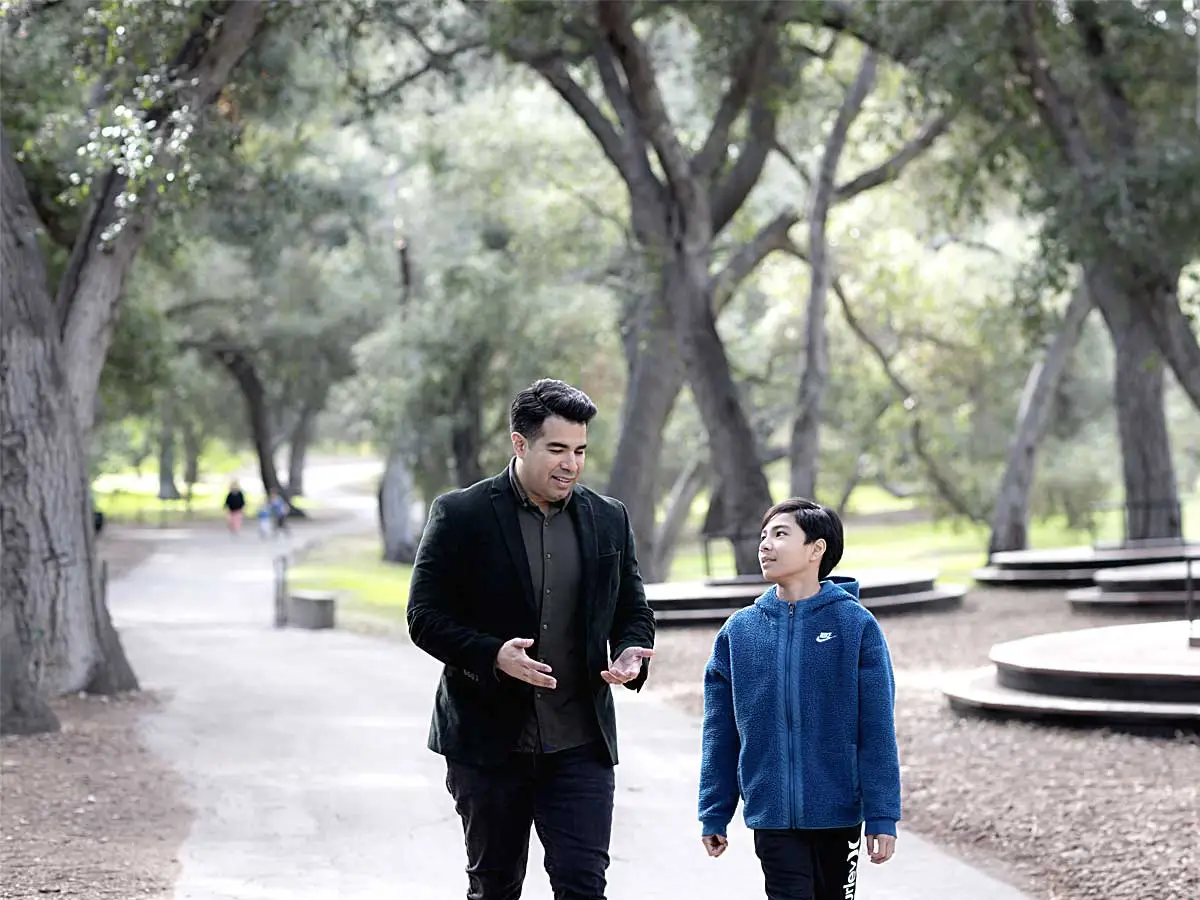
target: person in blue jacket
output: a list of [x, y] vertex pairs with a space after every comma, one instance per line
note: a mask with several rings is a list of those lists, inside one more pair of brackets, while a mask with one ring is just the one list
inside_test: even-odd
[[854, 900], [863, 827], [870, 861], [885, 863], [894, 851], [901, 799], [899, 765], [894, 720], [894, 679], [887, 645], [877, 621], [858, 601], [858, 582], [830, 574], [844, 552], [843, 525], [835, 512], [807, 499], [790, 499], [774, 506], [764, 515], [759, 554], [763, 576], [774, 585], [751, 605], [731, 615], [719, 632], [704, 677], [704, 708], [699, 808], [703, 843], [710, 857], [719, 857], [728, 845], [726, 830], [740, 800], [764, 874], [767, 900]]

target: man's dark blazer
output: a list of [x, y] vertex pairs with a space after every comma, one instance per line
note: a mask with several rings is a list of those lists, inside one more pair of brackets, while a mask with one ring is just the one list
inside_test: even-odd
[[[533, 687], [494, 670], [494, 662], [501, 645], [512, 638], [537, 638], [539, 617], [518, 517], [518, 501], [507, 472], [435, 499], [415, 559], [407, 610], [409, 634], [416, 645], [446, 665], [437, 689], [428, 745], [434, 751], [456, 761], [485, 765], [501, 762], [513, 748], [532, 705]], [[600, 730], [614, 765], [618, 760], [613, 696], [600, 674], [626, 647], [653, 647], [655, 618], [646, 601], [628, 515], [622, 503], [576, 485], [568, 507], [579, 540], [581, 577], [578, 598], [578, 616], [588, 678]], [[648, 675], [648, 660], [639, 676], [624, 686], [638, 691]], [[525, 652], [536, 657], [537, 644]]]

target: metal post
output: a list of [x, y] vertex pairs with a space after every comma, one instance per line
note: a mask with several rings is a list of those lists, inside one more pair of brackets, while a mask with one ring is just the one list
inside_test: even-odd
[[1200, 648], [1200, 636], [1194, 632], [1194, 620], [1195, 580], [1193, 574], [1193, 564], [1196, 558], [1189, 553], [1186, 560], [1185, 588], [1186, 592], [1185, 603], [1185, 614], [1188, 624], [1188, 644], [1190, 648]]
[[286, 555], [279, 555], [274, 558], [275, 578], [275, 597], [274, 624], [276, 628], [286, 627], [287, 623], [287, 572], [288, 564]]

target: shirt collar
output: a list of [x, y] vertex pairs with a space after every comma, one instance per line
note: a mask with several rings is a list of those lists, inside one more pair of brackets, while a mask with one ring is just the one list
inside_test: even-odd
[[[510, 483], [517, 497], [520, 504], [540, 512], [540, 508], [532, 501], [516, 473], [516, 457], [512, 457], [508, 469]], [[565, 510], [574, 492], [573, 489], [564, 500], [551, 503], [551, 507], [558, 512]]]

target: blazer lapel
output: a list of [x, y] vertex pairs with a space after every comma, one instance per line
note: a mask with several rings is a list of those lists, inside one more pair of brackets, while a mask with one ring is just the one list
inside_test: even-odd
[[491, 496], [493, 510], [498, 520], [499, 527], [512, 563], [522, 586], [525, 599], [532, 607], [536, 607], [528, 559], [524, 545], [518, 513], [517, 500], [508, 481], [509, 476], [507, 470], [492, 481]]
[[568, 507], [574, 521], [580, 552], [580, 587], [579, 600], [581, 609], [589, 610], [593, 607], [599, 556], [594, 512], [590, 500], [580, 491], [576, 490]]

